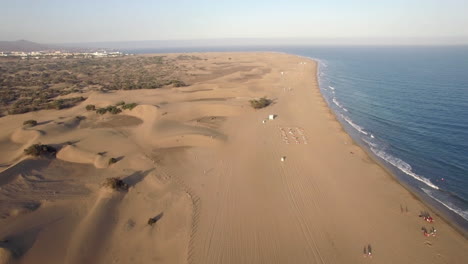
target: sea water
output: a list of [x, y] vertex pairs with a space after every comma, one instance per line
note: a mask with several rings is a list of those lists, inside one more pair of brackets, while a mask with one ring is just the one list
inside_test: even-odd
[[367, 149], [373, 156], [394, 173], [401, 182], [444, 213], [451, 220], [466, 230], [468, 223], [468, 47], [342, 47], [332, 49], [328, 48], [326, 53], [316, 55], [307, 51], [301, 53], [318, 59], [320, 88], [325, 99], [347, 131], [356, 141]]
[[318, 77], [322, 95], [346, 131], [377, 160], [393, 173], [400, 182], [421, 198], [443, 213], [451, 222], [468, 231], [468, 46], [426, 47], [420, 46], [396, 47], [380, 47], [364, 46], [348, 47], [338, 46], [332, 47], [302, 46], [272, 47], [221, 47], [131, 51], [138, 53], [211, 51], [272, 51], [285, 52], [315, 59], [319, 62]]

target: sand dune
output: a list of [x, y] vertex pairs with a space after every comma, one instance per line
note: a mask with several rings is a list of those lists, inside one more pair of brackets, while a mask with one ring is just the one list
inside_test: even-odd
[[138, 105], [131, 111], [125, 114], [130, 115], [131, 115], [141, 119], [144, 120], [145, 124], [152, 123], [153, 123], [160, 117], [160, 113], [159, 108], [153, 105]]
[[83, 150], [71, 145], [62, 148], [57, 154], [57, 158], [65, 161], [77, 163], [91, 164], [98, 168], [106, 168], [108, 165], [108, 159], [102, 155]]
[[40, 131], [34, 130], [19, 128], [11, 135], [11, 141], [15, 143], [22, 144], [27, 144], [36, 141], [41, 135]]
[[[432, 212], [436, 222], [430, 225], [417, 216], [421, 210], [430, 211], [425, 205], [397, 183], [390, 175], [370, 159], [343, 131], [323, 101], [317, 85], [315, 62], [286, 54], [268, 53], [197, 53], [201, 60], [183, 62], [193, 73], [188, 87], [171, 87], [149, 90], [90, 92], [82, 104], [66, 110], [50, 110], [0, 118], [0, 161], [3, 167], [0, 176], [0, 263], [299, 263], [463, 263], [467, 258], [468, 244], [465, 238]], [[55, 158], [24, 157], [23, 148], [40, 141], [60, 148]], [[99, 115], [84, 108], [88, 103], [104, 108], [123, 100], [128, 103], [135, 102], [139, 106], [116, 115]], [[130, 186], [126, 192], [105, 189], [100, 185], [107, 177], [119, 177]], [[268, 108], [253, 110], [248, 100], [265, 96], [275, 100]], [[421, 230], [422, 226], [438, 228], [437, 237], [423, 237]], [[36, 127], [25, 129], [21, 123], [29, 118], [40, 121]], [[370, 245], [373, 250], [373, 258], [364, 257], [363, 248]], [[276, 114], [278, 118], [264, 122], [270, 114]], [[407, 213], [399, 211], [401, 204], [409, 208]], [[176, 58], [178, 54], [167, 54], [168, 58]], [[109, 164], [109, 158], [114, 158], [115, 164]]]
[[115, 227], [115, 223], [114, 219], [116, 216], [117, 210], [124, 193], [101, 188], [97, 195], [96, 201], [87, 214], [80, 223], [73, 234], [73, 239], [67, 250], [67, 257], [65, 262], [70, 264], [79, 263], [102, 263], [97, 257], [104, 248], [102, 248], [106, 241], [105, 240]]

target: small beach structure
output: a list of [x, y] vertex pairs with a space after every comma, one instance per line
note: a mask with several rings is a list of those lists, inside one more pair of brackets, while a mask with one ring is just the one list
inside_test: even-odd
[[281, 159], [282, 162], [284, 162], [286, 158], [286, 156], [282, 156]]
[[274, 114], [270, 114], [268, 118], [270, 120], [274, 120], [276, 117], [276, 115]]

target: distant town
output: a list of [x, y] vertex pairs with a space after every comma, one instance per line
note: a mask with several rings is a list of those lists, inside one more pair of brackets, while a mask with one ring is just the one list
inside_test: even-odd
[[84, 52], [73, 52], [51, 51], [33, 51], [29, 52], [19, 51], [12, 51], [10, 52], [0, 52], [0, 57], [15, 57], [23, 59], [42, 59], [46, 58], [51, 59], [62, 59], [83, 58], [87, 58], [118, 57], [127, 56], [130, 54], [125, 54], [119, 51], [106, 51]]

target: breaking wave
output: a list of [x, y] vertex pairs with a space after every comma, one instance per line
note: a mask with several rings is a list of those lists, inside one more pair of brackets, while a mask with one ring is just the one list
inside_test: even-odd
[[374, 154], [397, 168], [401, 171], [415, 179], [426, 184], [426, 185], [430, 187], [438, 190], [440, 188], [439, 187], [435, 185], [428, 179], [413, 172], [412, 168], [409, 164], [404, 161], [389, 154], [382, 150], [377, 149], [371, 146], [371, 150]]
[[444, 202], [439, 199], [437, 199], [432, 191], [422, 188], [421, 188], [428, 196], [437, 201], [443, 205], [450, 210], [454, 212], [462, 217], [466, 220], [468, 221], [468, 210], [464, 210], [447, 201]]
[[369, 135], [368, 134], [363, 128], [356, 124], [352, 122], [352, 120], [346, 116], [342, 114], [341, 115], [341, 116], [345, 121], [359, 132], [365, 135]]
[[362, 140], [370, 146], [376, 148], [378, 145], [369, 141], [364, 138]]
[[332, 100], [333, 102], [333, 103], [346, 112], [348, 112], [348, 110], [344, 107], [343, 106], [334, 96]]

